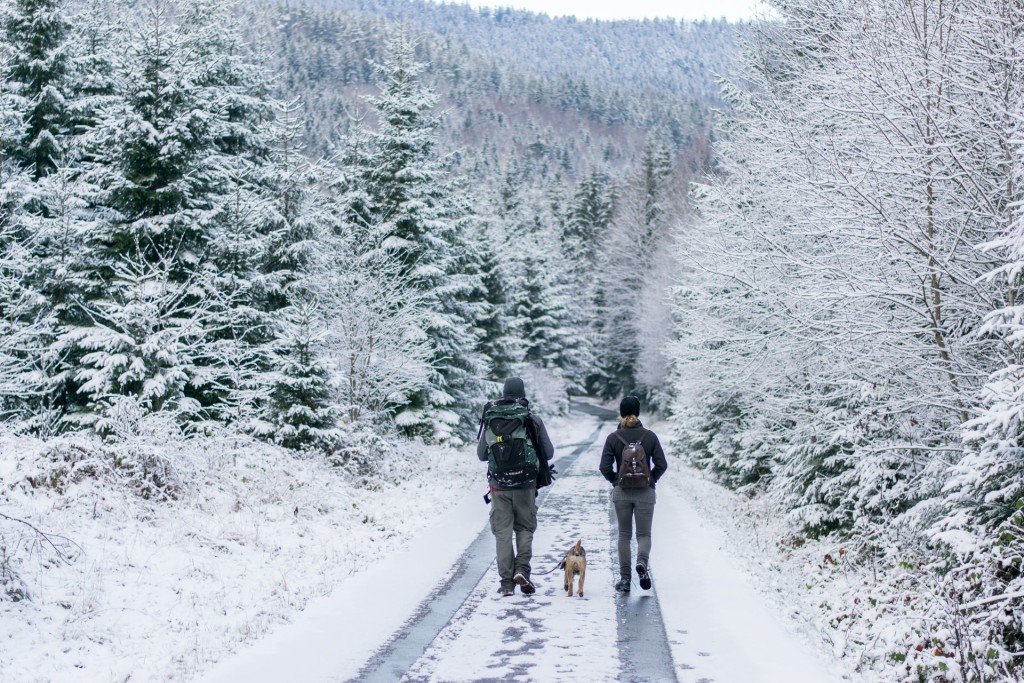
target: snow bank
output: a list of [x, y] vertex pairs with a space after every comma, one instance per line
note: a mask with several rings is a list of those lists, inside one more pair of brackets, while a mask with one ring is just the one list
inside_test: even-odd
[[481, 466], [472, 454], [395, 441], [382, 463], [348, 468], [330, 465], [322, 455], [301, 455], [241, 437], [177, 438], [166, 433], [151, 433], [146, 440], [112, 449], [82, 436], [48, 443], [0, 434], [0, 513], [68, 538], [70, 563], [63, 562], [23, 524], [0, 517], [0, 533], [13, 567], [31, 599], [0, 602], [0, 666], [5, 683], [64, 680], [99, 681], [185, 680], [291, 617], [294, 613], [376, 559], [391, 554], [482, 478]]

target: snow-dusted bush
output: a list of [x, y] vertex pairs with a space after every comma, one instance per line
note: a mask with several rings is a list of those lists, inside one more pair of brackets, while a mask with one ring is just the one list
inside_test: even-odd
[[339, 430], [339, 435], [327, 453], [328, 462], [339, 470], [347, 480], [359, 488], [374, 491], [408, 480], [422, 466], [429, 467], [429, 463], [423, 461], [423, 444], [403, 436], [392, 426], [385, 422], [375, 423], [364, 421], [350, 424]]

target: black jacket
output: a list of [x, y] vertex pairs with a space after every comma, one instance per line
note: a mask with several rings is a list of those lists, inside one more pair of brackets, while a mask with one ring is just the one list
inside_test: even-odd
[[[547, 471], [554, 454], [554, 447], [547, 432], [544, 424], [540, 417], [535, 414], [531, 413], [529, 419], [533, 422], [532, 429], [528, 428], [534, 438], [534, 443], [540, 463], [540, 469], [542, 473]], [[478, 440], [477, 451], [478, 458], [482, 461], [488, 461], [486, 437], [485, 431]], [[493, 483], [489, 477], [489, 482], [493, 490], [502, 490]], [[522, 488], [530, 488], [529, 484]]]
[[613, 485], [617, 485], [617, 474], [620, 458], [625, 445], [616, 435], [617, 434], [630, 443], [640, 441], [648, 458], [648, 466], [650, 467], [653, 481], [651, 485], [653, 489], [657, 481], [668, 469], [667, 461], [658, 437], [654, 432], [644, 429], [642, 423], [638, 423], [635, 427], [625, 429], [619, 428], [607, 437], [603, 449], [599, 469], [602, 475]]

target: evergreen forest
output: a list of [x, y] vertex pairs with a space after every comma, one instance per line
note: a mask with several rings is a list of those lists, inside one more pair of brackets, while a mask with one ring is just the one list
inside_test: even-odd
[[61, 496], [82, 480], [114, 481], [154, 505], [173, 506], [208, 487], [212, 470], [166, 445], [187, 443], [198, 454], [249, 443], [275, 467], [314, 458], [366, 492], [431, 467], [422, 448], [457, 449], [475, 442], [480, 408], [511, 374], [524, 377], [534, 411], [564, 417], [574, 395], [611, 402], [633, 393], [671, 429], [672, 468], [690, 468], [760, 505], [787, 530], [766, 545], [766, 561], [791, 562], [817, 610], [809, 619], [839, 656], [878, 681], [985, 683], [1024, 677], [1024, 307], [1024, 2], [1020, 0], [770, 0], [771, 16], [750, 22], [655, 20], [604, 22], [414, 0], [0, 0], [0, 466], [0, 603], [29, 596], [25, 567], [47, 553], [12, 541], [27, 534], [12, 497], [45, 490]]

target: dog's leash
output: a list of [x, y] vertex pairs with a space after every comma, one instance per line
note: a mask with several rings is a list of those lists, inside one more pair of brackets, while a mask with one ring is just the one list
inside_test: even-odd
[[551, 569], [547, 571], [541, 572], [534, 572], [533, 575], [538, 576], [546, 575], [552, 573], [557, 570], [564, 568], [566, 560], [564, 556], [563, 558], [556, 566]]

